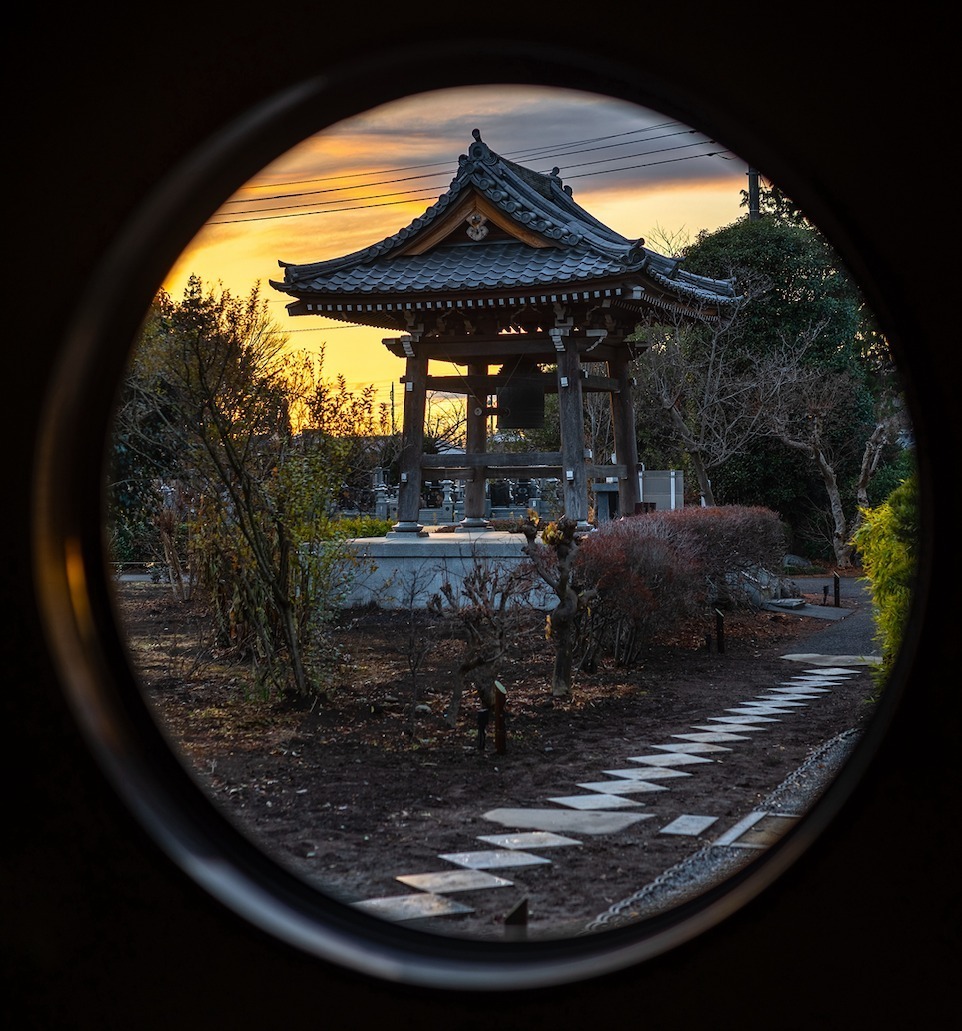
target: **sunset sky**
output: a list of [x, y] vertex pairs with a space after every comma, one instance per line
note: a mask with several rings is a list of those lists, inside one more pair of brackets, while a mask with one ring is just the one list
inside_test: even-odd
[[437, 91], [379, 107], [317, 133], [271, 163], [224, 204], [195, 237], [166, 278], [163, 286], [178, 300], [191, 274], [245, 296], [259, 282], [271, 313], [297, 350], [315, 351], [325, 344], [325, 376], [342, 373], [353, 388], [372, 383], [385, 402], [403, 370], [381, 343], [384, 331], [346, 325], [321, 318], [288, 316], [284, 306], [293, 299], [270, 288], [269, 280], [283, 277], [278, 261], [302, 263], [332, 258], [373, 244], [409, 224], [447, 190], [476, 127], [492, 151], [542, 173], [556, 166], [577, 202], [600, 220], [629, 238], [643, 237], [658, 251], [662, 238], [683, 241], [701, 230], [725, 226], [743, 215], [741, 191], [747, 189], [746, 164], [721, 144], [658, 112], [588, 94], [553, 89], [501, 86]]

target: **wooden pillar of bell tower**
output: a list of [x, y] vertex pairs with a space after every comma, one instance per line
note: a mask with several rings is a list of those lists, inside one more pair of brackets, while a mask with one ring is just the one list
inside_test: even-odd
[[406, 374], [404, 378], [404, 390], [402, 442], [399, 464], [401, 482], [398, 497], [398, 521], [392, 528], [390, 535], [407, 535], [428, 536], [419, 521], [422, 475], [421, 469], [424, 446], [424, 430], [427, 384], [428, 359], [417, 355], [412, 348], [406, 359]]
[[[487, 446], [487, 389], [475, 388], [466, 397], [466, 428], [465, 450], [468, 455], [485, 453]], [[485, 517], [485, 471], [483, 467], [472, 467], [472, 478], [465, 481], [463, 518], [457, 527], [458, 531], [487, 530], [491, 528]], [[471, 363], [467, 367], [468, 376], [472, 382], [486, 378], [488, 373], [487, 364]]]
[[625, 475], [619, 477], [619, 509], [622, 516], [632, 516], [640, 499], [639, 490], [637, 444], [632, 386], [627, 358], [619, 358], [607, 362], [608, 376], [617, 381], [617, 390], [610, 394], [616, 459], [617, 464], [625, 467]]
[[561, 474], [566, 517], [575, 521], [580, 529], [588, 529], [588, 505], [581, 361], [576, 342], [565, 329], [551, 329], [551, 334], [558, 357], [557, 368], [562, 465]]

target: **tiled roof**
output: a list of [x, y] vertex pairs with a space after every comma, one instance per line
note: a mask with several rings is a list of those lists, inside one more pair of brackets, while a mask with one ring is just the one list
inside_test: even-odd
[[[408, 226], [362, 250], [330, 260], [307, 264], [279, 263], [285, 270], [284, 280], [270, 285], [293, 296], [438, 293], [451, 290], [516, 288], [579, 283], [615, 278], [640, 283], [648, 279], [680, 300], [725, 303], [735, 298], [731, 282], [694, 276], [680, 269], [678, 261], [645, 248], [643, 241], [627, 239], [603, 224], [574, 201], [570, 188], [563, 185], [556, 168], [546, 176], [502, 158], [483, 144], [476, 129], [473, 142], [447, 192]], [[427, 232], [436, 233], [449, 214], [474, 191], [502, 215], [506, 228], [516, 224], [519, 234], [539, 238], [543, 246], [533, 246], [524, 239], [485, 238], [484, 229], [475, 240], [461, 226], [421, 253], [408, 253]]]
[[440, 246], [424, 254], [375, 259], [309, 275], [302, 268], [297, 279], [298, 291], [340, 294], [433, 293], [455, 290], [495, 289], [577, 282], [602, 278], [621, 272], [623, 268], [609, 258], [583, 246], [564, 249], [534, 248], [519, 241], [496, 240], [489, 243]]

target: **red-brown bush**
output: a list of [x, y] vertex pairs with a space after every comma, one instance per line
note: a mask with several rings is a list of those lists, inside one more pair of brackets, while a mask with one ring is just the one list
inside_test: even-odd
[[785, 543], [784, 527], [775, 513], [760, 507], [726, 506], [649, 513], [605, 524], [582, 541], [578, 554], [577, 573], [581, 590], [595, 589], [598, 598], [581, 620], [582, 667], [590, 670], [602, 652], [609, 652], [620, 665], [633, 666], [655, 633], [675, 625], [704, 605], [734, 604], [744, 600], [746, 581], [755, 582], [758, 571], [779, 568]]
[[695, 507], [650, 513], [626, 520], [635, 532], [671, 542], [693, 557], [701, 567], [707, 601], [713, 604], [738, 604], [746, 601], [745, 584], [755, 581], [760, 571], [774, 571], [781, 567], [787, 540], [785, 527], [778, 514], [762, 506], [732, 506]]

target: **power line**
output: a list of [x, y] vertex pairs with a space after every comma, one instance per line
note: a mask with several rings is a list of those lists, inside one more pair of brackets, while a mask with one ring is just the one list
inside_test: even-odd
[[674, 163], [690, 160], [697, 158], [721, 156], [725, 157], [733, 152], [726, 150], [708, 152], [701, 155], [692, 155], [676, 158], [663, 159], [658, 161], [645, 163], [636, 165], [624, 166], [618, 168], [589, 173], [580, 173], [576, 175], [565, 177], [568, 179], [575, 179], [595, 175], [606, 174], [610, 172], [614, 172], [625, 171], [665, 164]]
[[[309, 211], [291, 212], [287, 214], [259, 215], [249, 218], [231, 218], [207, 221], [206, 225], [213, 226], [314, 215], [341, 213], [368, 208], [391, 206], [414, 202], [415, 198], [410, 194], [423, 191], [406, 191], [406, 199], [373, 203], [350, 204], [339, 207], [334, 207], [318, 210], [316, 205], [304, 205], [313, 208]], [[725, 150], [701, 154], [624, 166], [565, 176], [566, 179], [576, 179], [644, 168], [665, 164], [718, 156], [724, 156], [732, 152]]]
[[[286, 200], [307, 196], [314, 196], [325, 193], [347, 192], [434, 176], [423, 175], [374, 182], [362, 185], [356, 185], [275, 195], [255, 199], [257, 203], [275, 200]], [[673, 148], [663, 148], [631, 155], [623, 155], [617, 158], [610, 157], [591, 162], [585, 162], [564, 166], [566, 168], [578, 168], [593, 164], [602, 164], [615, 160], [627, 160], [635, 157], [704, 145], [705, 141], [698, 141]], [[432, 186], [415, 190], [395, 191], [382, 194], [375, 194], [351, 199], [364, 200], [372, 200], [395, 196], [410, 196], [416, 193], [431, 192]], [[231, 212], [231, 214], [245, 214], [310, 206], [309, 205], [285, 205], [274, 208], [254, 208]], [[571, 152], [571, 155], [594, 152], [609, 147], [601, 147]], [[249, 199], [233, 198], [224, 204], [251, 203]], [[321, 205], [339, 203], [335, 201], [316, 201]], [[679, 133], [667, 134], [667, 136], [682, 135]], [[553, 155], [558, 157], [569, 156], [564, 154]], [[611, 146], [626, 146], [622, 143]]]
[[[447, 162], [427, 162], [418, 164], [386, 169], [365, 171], [268, 184], [247, 184], [240, 189], [274, 189], [285, 186], [303, 185], [314, 182], [336, 181], [347, 178], [375, 175], [389, 175], [418, 169], [435, 167], [440, 169], [435, 175], [447, 174], [450, 166]], [[676, 121], [666, 121], [649, 127], [630, 130], [620, 133], [519, 150], [503, 152], [502, 156], [511, 158], [516, 157], [532, 157], [545, 150], [549, 151], [549, 156], [559, 148], [597, 143], [608, 140], [683, 124]], [[692, 133], [698, 130], [688, 129]]]

